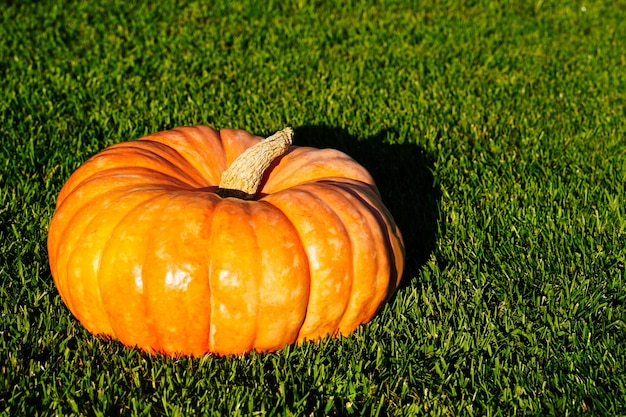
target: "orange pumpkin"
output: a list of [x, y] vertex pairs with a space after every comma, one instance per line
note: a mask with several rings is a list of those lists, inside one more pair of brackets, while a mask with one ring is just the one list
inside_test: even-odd
[[[369, 173], [353, 159], [337, 150], [290, 146], [293, 133], [289, 128], [265, 140], [244, 131], [196, 126], [160, 132], [134, 141], [118, 143], [96, 154], [72, 174], [59, 194], [47, 241], [53, 279], [66, 306], [90, 332], [116, 338], [127, 345], [168, 354], [201, 355], [210, 352], [223, 355], [279, 349], [291, 343], [350, 333], [359, 325], [369, 321], [396, 289], [403, 271], [404, 249], [401, 234], [385, 206]], [[245, 184], [251, 177], [254, 184], [247, 189]]]

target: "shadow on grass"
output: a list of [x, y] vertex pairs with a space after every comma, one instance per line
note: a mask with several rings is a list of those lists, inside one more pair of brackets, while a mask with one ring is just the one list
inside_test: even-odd
[[406, 263], [404, 277], [400, 287], [408, 286], [428, 259], [435, 246], [438, 229], [440, 190], [434, 186], [433, 162], [424, 149], [414, 144], [391, 144], [387, 139], [392, 139], [398, 134], [391, 130], [384, 130], [373, 136], [365, 138], [358, 138], [339, 128], [320, 126], [305, 126], [295, 128], [294, 144], [298, 146], [311, 146], [321, 148], [334, 148], [345, 152], [366, 168], [374, 178], [382, 196], [383, 201], [391, 212], [403, 235], [406, 248]]

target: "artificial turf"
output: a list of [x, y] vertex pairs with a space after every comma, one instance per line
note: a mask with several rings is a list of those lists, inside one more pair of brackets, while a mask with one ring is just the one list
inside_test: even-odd
[[[70, 1], [3, 2], [0, 17], [0, 415], [382, 415], [626, 415], [626, 128], [626, 56], [624, 52], [626, 8], [621, 2], [543, 1], [368, 1], [330, 2]], [[232, 357], [172, 358], [149, 355], [88, 334], [70, 314], [52, 283], [46, 252], [47, 229], [59, 190], [74, 169], [105, 146], [184, 124], [241, 128], [264, 136], [289, 125], [295, 128], [295, 144], [340, 148], [369, 168], [406, 238], [407, 264], [402, 287], [373, 321], [348, 337], [289, 347], [276, 353]]]

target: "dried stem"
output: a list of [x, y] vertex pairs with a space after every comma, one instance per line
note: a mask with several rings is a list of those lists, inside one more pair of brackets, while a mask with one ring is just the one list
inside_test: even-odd
[[251, 147], [245, 151], [223, 172], [217, 194], [223, 197], [234, 197], [242, 199], [254, 199], [260, 186], [263, 175], [274, 159], [285, 153], [291, 144], [294, 133], [289, 126]]

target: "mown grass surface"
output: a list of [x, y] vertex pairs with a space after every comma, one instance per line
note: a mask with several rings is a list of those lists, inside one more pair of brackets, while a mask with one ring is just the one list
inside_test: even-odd
[[[131, 2], [121, 1], [9, 3], [0, 9], [0, 361], [0, 412], [4, 415], [423, 415], [626, 415], [626, 134], [626, 59], [623, 35], [626, 31], [626, 9], [618, 2], [357, 1], [345, 2], [242, 2], [212, 5], [193, 1]], [[89, 335], [64, 307], [54, 287], [47, 264], [46, 235], [58, 191], [74, 169], [104, 146], [176, 126], [202, 123], [268, 134], [289, 124], [296, 129], [296, 143], [343, 148], [371, 170], [407, 239], [408, 263], [403, 286], [375, 320], [347, 338], [288, 348], [276, 353], [230, 358], [205, 357], [198, 359], [153, 357]]]

